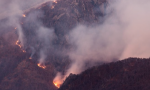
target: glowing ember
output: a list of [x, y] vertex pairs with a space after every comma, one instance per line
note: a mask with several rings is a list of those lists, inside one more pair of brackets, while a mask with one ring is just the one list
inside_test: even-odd
[[54, 8], [54, 4], [51, 8], [52, 10]]
[[20, 43], [18, 39], [16, 42], [17, 47], [18, 45], [22, 51], [22, 52], [26, 53], [26, 52], [23, 48], [22, 50], [22, 45], [21, 47]]
[[45, 65], [38, 63], [38, 65], [37, 63], [38, 67], [45, 69], [47, 67]]
[[26, 17], [26, 15], [24, 14], [21, 16]]
[[16, 46], [17, 44], [21, 49], [21, 45], [18, 43], [20, 43], [18, 39], [16, 42]]
[[57, 3], [57, 1], [55, 0], [52, 2]]
[[32, 59], [32, 57], [29, 57], [29, 59]]
[[25, 53], [27, 51], [23, 50], [21, 50]]
[[58, 84], [55, 82], [53, 82], [56, 87], [59, 88], [60, 88], [60, 84]]

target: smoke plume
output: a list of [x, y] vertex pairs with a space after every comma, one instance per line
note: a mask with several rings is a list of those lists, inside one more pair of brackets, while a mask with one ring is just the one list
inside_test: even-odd
[[[51, 48], [51, 43], [54, 38], [54, 30], [49, 28], [44, 27], [42, 23], [39, 19], [38, 16], [41, 17], [43, 17], [43, 11], [37, 10], [36, 10], [33, 12], [31, 12], [27, 15], [24, 14], [25, 12], [31, 10], [29, 9], [33, 8], [31, 9], [36, 8], [41, 5], [45, 3], [47, 1], [54, 1], [52, 0], [0, 0], [0, 19], [2, 23], [1, 22], [0, 27], [13, 27], [17, 30], [17, 34], [19, 42], [20, 46], [21, 44], [22, 49], [27, 49], [25, 48], [29, 47], [31, 51], [31, 54], [30, 59], [32, 59], [33, 55], [34, 55], [38, 45], [35, 43], [34, 42], [40, 42], [42, 46], [38, 47], [40, 49], [39, 52], [40, 59], [39, 60], [40, 63], [44, 63], [44, 62], [46, 58], [47, 53], [47, 49]], [[30, 32], [32, 28], [32, 35], [29, 35], [28, 30], [30, 29]], [[36, 37], [35, 41], [31, 41], [30, 40], [32, 37]], [[21, 22], [23, 18], [26, 23]], [[0, 30], [0, 32], [3, 32], [5, 30]], [[22, 24], [25, 24], [24, 27], [23, 26]], [[25, 28], [26, 31], [24, 31], [24, 28]], [[31, 45], [30, 41], [31, 42], [33, 43]], [[33, 27], [30, 27], [31, 26]]]
[[37, 32], [38, 37], [39, 39], [42, 43], [40, 53], [40, 57], [39, 61], [40, 63], [44, 63], [46, 58], [46, 56], [48, 52], [48, 50], [51, 50], [52, 46], [52, 41], [55, 37], [55, 34], [53, 29], [46, 28], [44, 27], [40, 27], [38, 31]]
[[[150, 20], [149, 18], [150, 14], [149, 10], [150, 6], [150, 1], [148, 0], [110, 0], [108, 6], [105, 11], [107, 11], [105, 13], [104, 22], [98, 25], [93, 26], [79, 25], [70, 32], [69, 35], [70, 38], [69, 41], [73, 47], [72, 49], [68, 50], [68, 54], [71, 60], [72, 60], [72, 64], [69, 69], [68, 69], [64, 78], [61, 79], [63, 79], [71, 73], [76, 74], [78, 74], [87, 68], [84, 67], [86, 62], [91, 62], [90, 66], [96, 65], [94, 64], [98, 62], [101, 63], [113, 62], [111, 61], [132, 57], [148, 58], [150, 54], [150, 40], [149, 42], [150, 34], [149, 36], [150, 30]], [[59, 75], [55, 78], [60, 77]]]

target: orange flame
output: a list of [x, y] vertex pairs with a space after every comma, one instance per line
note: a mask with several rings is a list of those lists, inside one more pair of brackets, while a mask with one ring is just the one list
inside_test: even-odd
[[18, 39], [16, 42], [16, 45], [20, 47], [23, 52], [26, 53], [26, 51], [22, 49], [22, 46], [18, 43], [20, 43]]
[[53, 81], [54, 85], [58, 88], [60, 88], [60, 84], [57, 83]]
[[29, 57], [29, 59], [32, 59], [32, 57]]
[[57, 1], [55, 0], [52, 2], [57, 3]]
[[27, 52], [25, 50], [21, 50], [25, 53]]
[[38, 65], [37, 63], [38, 67], [45, 69], [47, 67], [45, 65], [38, 63]]
[[16, 42], [16, 46], [17, 44], [21, 49], [21, 44], [20, 46], [19, 41], [18, 39]]
[[[55, 5], [53, 5], [52, 4], [51, 9], [54, 9]], [[54, 0], [53, 3], [58, 3], [56, 2], [58, 1]]]
[[54, 4], [51, 8], [52, 10], [54, 8]]
[[21, 16], [26, 17], [26, 15], [24, 14]]

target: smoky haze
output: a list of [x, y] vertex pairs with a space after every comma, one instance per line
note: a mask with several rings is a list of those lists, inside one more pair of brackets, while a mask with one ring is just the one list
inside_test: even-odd
[[0, 0], [0, 19], [1, 19], [12, 16], [13, 15], [18, 13], [18, 11], [22, 11], [23, 12], [31, 8], [33, 8], [41, 4], [42, 3], [46, 2], [47, 1], [53, 1], [51, 0]]
[[[150, 54], [150, 39], [149, 41], [150, 35], [150, 17], [149, 19], [150, 14], [149, 10], [150, 6], [150, 1], [148, 0], [110, 0], [108, 6], [105, 11], [106, 14], [104, 18], [104, 22], [101, 24], [92, 26], [80, 25], [79, 25], [75, 28], [69, 33], [69, 41], [74, 47], [69, 50], [68, 49], [68, 54], [72, 61], [72, 63], [70, 67], [67, 71], [63, 78], [59, 79], [62, 83], [66, 76], [67, 76], [71, 73], [75, 74], [79, 74], [80, 73], [86, 69], [85, 64], [86, 62], [90, 62], [90, 66], [94, 66], [96, 62], [102, 63], [100, 62], [104, 63], [111, 62], [115, 60], [121, 60], [130, 57], [149, 58]], [[57, 79], [63, 76], [56, 76], [55, 80], [57, 81]]]
[[[105, 15], [104, 17], [100, 17], [100, 19], [104, 19], [102, 20], [104, 21], [97, 25], [93, 25], [89, 26], [82, 24], [77, 25], [74, 29], [70, 30], [69, 34], [65, 36], [69, 37], [67, 41], [71, 46], [72, 47], [64, 51], [56, 51], [60, 53], [61, 52], [66, 53], [65, 55], [69, 56], [72, 62], [69, 68], [66, 72], [64, 76], [59, 73], [57, 75], [55, 79], [53, 79], [60, 82], [60, 85], [63, 81], [70, 73], [77, 74], [81, 73], [82, 71], [86, 69], [90, 66], [92, 66], [97, 65], [94, 63], [104, 63], [111, 62], [117, 60], [121, 60], [125, 58], [132, 57], [148, 58], [150, 54], [150, 39], [149, 41], [150, 35], [150, 17], [149, 19], [150, 14], [149, 10], [150, 6], [150, 1], [148, 0], [110, 0], [107, 7], [104, 11]], [[26, 46], [28, 36], [23, 33], [23, 29], [22, 26], [19, 21], [22, 16], [23, 12], [33, 7], [35, 7], [41, 3], [43, 3], [46, 1], [51, 1], [49, 0], [0, 0], [0, 20], [5, 18], [8, 17], [8, 18], [7, 22], [3, 23], [1, 23], [0, 27], [6, 27], [10, 26], [17, 27], [18, 40], [20, 41], [22, 46]], [[57, 36], [55, 34], [55, 30], [51, 28], [44, 27], [41, 22], [37, 20], [36, 16], [40, 13], [42, 14], [42, 10], [37, 12], [30, 13], [32, 14], [25, 18], [27, 19], [25, 20], [33, 22], [36, 27], [37, 25], [35, 36], [37, 40], [41, 42], [43, 46], [40, 47], [39, 54], [39, 61], [40, 63], [44, 63], [47, 56], [48, 48], [54, 47], [52, 43], [52, 42]], [[30, 45], [31, 51], [32, 51], [31, 56], [32, 57], [36, 51], [35, 46], [36, 45]], [[88, 67], [84, 64], [88, 62], [89, 62]], [[2, 30], [1, 28], [0, 33]]]
[[[28, 46], [31, 50], [31, 54], [30, 58], [31, 60], [36, 51], [35, 46], [37, 45], [28, 45], [29, 41], [31, 37], [24, 32], [26, 32], [23, 27], [24, 22], [21, 22], [21, 21], [23, 17], [25, 22], [34, 23], [32, 26], [36, 26], [36, 28], [31, 28], [34, 30], [34, 34], [36, 35], [31, 35], [37, 38], [38, 39], [36, 40], [41, 42], [43, 46], [40, 47], [39, 57], [39, 61], [40, 63], [44, 63], [45, 60], [47, 55], [47, 50], [46, 52], [47, 47], [51, 47], [51, 41], [55, 38], [52, 38], [56, 35], [54, 35], [54, 31], [53, 29], [44, 27], [42, 23], [38, 18], [37, 16], [43, 17], [43, 11], [38, 10], [30, 13], [27, 17], [24, 13], [32, 8], [36, 8], [43, 4], [47, 1], [54, 1], [52, 0], [0, 0], [0, 21], [1, 19], [0, 26], [0, 32], [3, 33], [6, 29], [7, 31], [7, 27], [12, 27], [17, 30], [17, 35], [20, 46], [21, 44], [21, 49], [27, 50], [26, 49]], [[30, 26], [26, 26], [27, 29]], [[50, 5], [51, 7], [51, 4]], [[13, 29], [12, 30], [13, 32]]]

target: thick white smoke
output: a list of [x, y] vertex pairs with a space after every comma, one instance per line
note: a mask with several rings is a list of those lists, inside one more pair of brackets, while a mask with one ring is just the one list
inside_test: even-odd
[[93, 63], [100, 62], [111, 62], [115, 60], [122, 59], [130, 57], [135, 57], [148, 58], [150, 55], [150, 39], [149, 41], [150, 35], [150, 17], [149, 19], [150, 14], [149, 10], [150, 6], [150, 1], [148, 0], [110, 0], [108, 6], [106, 10], [106, 14], [104, 22], [101, 24], [93, 26], [80, 25], [75, 28], [71, 31], [69, 35], [70, 39], [69, 38], [70, 43], [75, 47], [70, 50], [69, 50], [68, 54], [72, 61], [73, 62], [70, 68], [67, 70], [66, 75], [63, 79], [71, 73], [78, 74], [85, 70], [84, 66], [86, 62], [90, 62], [92, 65], [96, 65]]

